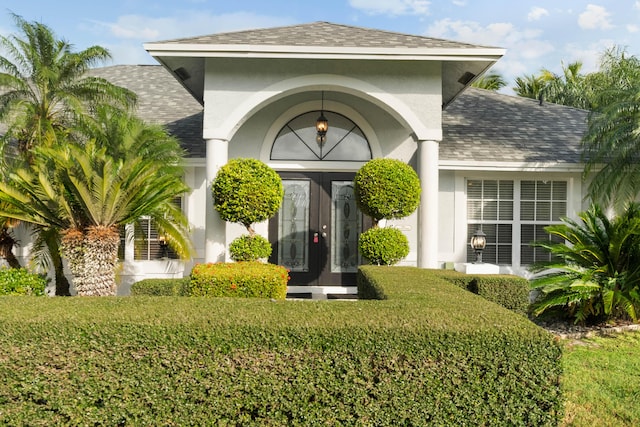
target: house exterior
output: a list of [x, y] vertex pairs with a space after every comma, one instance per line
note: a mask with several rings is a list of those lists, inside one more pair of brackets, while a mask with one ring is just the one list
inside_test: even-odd
[[[262, 160], [281, 175], [285, 189], [283, 204], [277, 216], [255, 228], [273, 243], [272, 262], [286, 265], [291, 271], [290, 292], [329, 293], [353, 292], [358, 263], [357, 236], [368, 224], [355, 207], [351, 182], [356, 171], [369, 159], [383, 157], [399, 159], [413, 166], [421, 180], [421, 205], [415, 214], [389, 223], [407, 234], [411, 252], [402, 264], [428, 268], [450, 268], [474, 260], [468, 241], [478, 227], [489, 236], [483, 261], [499, 266], [500, 272], [526, 275], [526, 266], [545, 256], [528, 244], [544, 235], [543, 227], [582, 210], [585, 188], [581, 178], [580, 141], [586, 126], [586, 111], [470, 88], [470, 84], [504, 55], [503, 49], [321, 22], [308, 24], [229, 33], [150, 43], [143, 46], [162, 66], [112, 66], [91, 71], [139, 94], [139, 115], [148, 121], [164, 124], [182, 143], [188, 154], [185, 179], [193, 190], [179, 202], [192, 223], [196, 256], [188, 263], [167, 258], [150, 223], [143, 246], [123, 243], [120, 293], [126, 294], [130, 284], [144, 277], [175, 277], [187, 274], [194, 263], [228, 261], [228, 244], [245, 231], [241, 225], [224, 223], [213, 209], [210, 186], [219, 168], [232, 158], [250, 157]], [[328, 120], [326, 139], [318, 138], [314, 122], [322, 113]]]

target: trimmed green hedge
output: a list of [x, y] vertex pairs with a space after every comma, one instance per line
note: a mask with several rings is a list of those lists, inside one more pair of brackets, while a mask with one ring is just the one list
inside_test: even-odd
[[149, 297], [77, 298], [0, 298], [0, 425], [195, 425], [260, 426], [363, 425], [387, 426], [412, 425], [556, 425], [560, 417], [560, 348], [551, 335], [524, 318], [439, 279], [422, 280], [416, 271], [392, 275], [405, 267], [370, 267], [363, 267], [363, 274], [378, 281], [389, 297], [383, 301], [274, 301], [263, 299]]
[[[442, 278], [459, 287], [481, 296], [506, 308], [515, 312], [526, 315], [528, 313], [530, 288], [528, 281], [524, 278], [512, 275], [470, 275], [451, 270], [432, 270], [422, 269], [420, 274], [424, 275], [424, 280], [434, 277]], [[384, 290], [375, 290], [379, 288], [375, 283], [371, 284], [364, 283], [361, 298], [372, 299], [384, 299]], [[374, 289], [366, 289], [371, 286]], [[381, 298], [376, 295], [380, 294]]]
[[189, 292], [189, 277], [184, 278], [170, 279], [159, 278], [145, 279], [134, 283], [131, 287], [131, 296], [187, 296]]
[[287, 285], [289, 279], [288, 272], [285, 267], [272, 264], [252, 261], [250, 262], [218, 263], [198, 264], [193, 268], [189, 285], [189, 295], [196, 296], [223, 297], [239, 297], [246, 298], [250, 297], [286, 299]]

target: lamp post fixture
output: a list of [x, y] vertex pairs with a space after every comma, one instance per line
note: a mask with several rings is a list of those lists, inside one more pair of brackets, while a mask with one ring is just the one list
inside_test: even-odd
[[328, 130], [328, 121], [324, 114], [324, 110], [323, 106], [324, 100], [324, 92], [322, 92], [322, 98], [321, 111], [320, 115], [316, 121], [316, 127], [317, 135], [316, 140], [320, 147], [322, 147], [326, 141], [326, 134]]
[[470, 242], [471, 248], [475, 251], [476, 259], [474, 263], [478, 264], [482, 263], [482, 252], [486, 246], [486, 234], [480, 229], [478, 229], [471, 238]]

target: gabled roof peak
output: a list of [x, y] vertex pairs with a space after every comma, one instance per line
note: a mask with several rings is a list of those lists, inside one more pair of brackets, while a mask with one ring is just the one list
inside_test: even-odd
[[402, 49], [413, 48], [459, 49], [488, 48], [483, 46], [447, 40], [354, 26], [332, 23], [324, 21], [318, 21], [310, 23], [276, 27], [228, 32], [185, 38], [156, 42], [160, 44], [167, 44], [196, 45], [200, 44], [219, 45], [249, 45], [335, 47], [375, 48], [398, 48]]

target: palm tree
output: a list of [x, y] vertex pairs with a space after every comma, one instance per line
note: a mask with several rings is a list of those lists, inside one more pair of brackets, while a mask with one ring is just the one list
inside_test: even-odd
[[[73, 52], [71, 44], [64, 40], [58, 39], [50, 28], [41, 23], [27, 21], [17, 15], [11, 14], [20, 33], [7, 36], [0, 36], [0, 50], [6, 54], [0, 57], [0, 118], [8, 127], [2, 142], [17, 145], [19, 153], [26, 161], [32, 161], [31, 150], [38, 145], [52, 145], [57, 141], [66, 141], [72, 135], [75, 124], [92, 113], [98, 105], [105, 103], [127, 109], [135, 104], [135, 94], [128, 90], [114, 85], [104, 79], [85, 75], [87, 70], [110, 59], [110, 53], [102, 47], [93, 46], [79, 52]], [[56, 275], [56, 295], [69, 295], [69, 285], [62, 272], [62, 263], [58, 261], [54, 235], [40, 241], [46, 242]], [[11, 255], [11, 248], [3, 252]]]
[[502, 75], [498, 73], [494, 72], [490, 72], [489, 74], [483, 75], [472, 84], [473, 87], [494, 91], [498, 91], [507, 85], [507, 83]]
[[610, 56], [594, 79], [598, 79], [605, 88], [598, 91], [594, 103], [596, 107], [589, 116], [587, 131], [583, 139], [583, 157], [585, 161], [585, 178], [595, 171], [589, 186], [589, 194], [592, 199], [606, 205], [612, 204], [618, 208], [625, 206], [629, 201], [636, 200], [640, 187], [640, 113], [640, 59], [633, 56], [629, 57], [619, 51], [617, 59]]
[[542, 92], [545, 87], [545, 80], [540, 76], [531, 75], [527, 76], [517, 77], [515, 81], [516, 85], [513, 89], [518, 96], [535, 99], [540, 99]]
[[547, 249], [555, 256], [555, 260], [537, 267], [546, 270], [544, 274], [533, 280], [533, 287], [541, 291], [533, 305], [533, 315], [539, 315], [548, 310], [560, 309], [577, 322], [584, 322], [588, 320], [598, 320], [604, 317], [619, 317], [625, 314], [635, 321], [638, 317], [640, 306], [640, 204], [633, 203], [619, 216], [610, 220], [600, 207], [593, 205], [588, 211], [580, 213], [579, 220], [563, 219], [564, 223], [546, 227], [545, 230], [559, 241], [538, 244]]
[[30, 165], [17, 169], [10, 174], [11, 181], [0, 184], [0, 202], [12, 207], [0, 212], [1, 215], [21, 220], [48, 230], [62, 230], [61, 252], [67, 260], [74, 276], [73, 281], [79, 295], [115, 295], [115, 274], [119, 241], [119, 226], [137, 221], [144, 216], [150, 217], [175, 251], [183, 258], [189, 257], [192, 251], [187, 220], [179, 209], [171, 201], [189, 189], [182, 181], [182, 170], [180, 165], [162, 162], [135, 153], [119, 158], [111, 157], [106, 147], [101, 147], [92, 140], [83, 145], [73, 143], [51, 147], [39, 147], [34, 150], [35, 161]]

